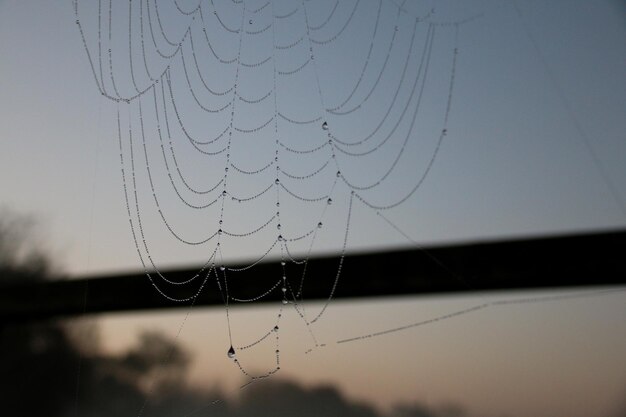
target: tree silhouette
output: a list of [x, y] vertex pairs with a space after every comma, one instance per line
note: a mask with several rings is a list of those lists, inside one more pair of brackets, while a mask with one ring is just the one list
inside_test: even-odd
[[[91, 323], [87, 330], [88, 340], [78, 340], [75, 336], [76, 325], [54, 319], [25, 323], [0, 323], [0, 408], [2, 415], [59, 417], [64, 416], [99, 417], [132, 416], [143, 410], [142, 415], [157, 417], [195, 416], [234, 417], [340, 416], [347, 417], [452, 417], [450, 413], [433, 411], [419, 404], [400, 406], [386, 416], [367, 404], [356, 403], [347, 399], [333, 386], [307, 388], [290, 381], [277, 378], [255, 384], [240, 392], [239, 399], [229, 400], [218, 392], [190, 386], [186, 381], [186, 374], [191, 358], [182, 347], [159, 333], [149, 332], [141, 334], [136, 345], [119, 354], [103, 353], [99, 347], [97, 326]], [[51, 278], [54, 269], [50, 260], [35, 242], [36, 223], [32, 217], [26, 217], [5, 209], [0, 211], [0, 286], [24, 281], [35, 282]], [[463, 415], [460, 411], [454, 417]]]

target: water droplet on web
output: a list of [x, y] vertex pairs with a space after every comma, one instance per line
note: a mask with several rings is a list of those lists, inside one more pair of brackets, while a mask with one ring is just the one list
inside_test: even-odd
[[317, 226], [318, 228], [322, 228], [323, 225], [322, 222], [319, 222]]
[[221, 218], [219, 221], [220, 226], [221, 225], [223, 224], [223, 220]]
[[232, 359], [233, 358], [235, 357], [235, 351], [233, 347], [234, 346], [230, 346], [230, 347], [227, 353], [227, 356]]
[[218, 231], [218, 235], [221, 235], [223, 233], [222, 229], [219, 229]]
[[325, 120], [322, 124], [322, 129], [324, 130], [328, 130], [329, 128], [328, 129], [328, 124]]
[[328, 198], [327, 203], [329, 205], [333, 204], [332, 203], [332, 199], [330, 198]]
[[288, 300], [287, 299], [283, 299], [282, 302], [282, 304], [286, 305], [287, 303], [288, 305]]
[[274, 331], [278, 331], [279, 330], [279, 326], [277, 324], [273, 329]]
[[276, 180], [275, 178], [275, 184], [277, 184], [277, 186], [280, 182], [281, 181], [277, 178]]
[[281, 260], [281, 266], [285, 266], [286, 264], [287, 263], [283, 260], [282, 262]]
[[282, 241], [283, 239], [282, 235], [278, 235], [278, 241]]
[[286, 287], [282, 287], [282, 289], [281, 289], [283, 293], [286, 293], [287, 292], [287, 288]]
[[222, 195], [222, 196], [226, 196], [227, 195], [227, 191], [225, 190], [223, 190]]
[[337, 171], [336, 175], [337, 177], [341, 177], [341, 172], [339, 171]]
[[280, 230], [281, 228], [281, 224], [279, 224], [281, 223], [277, 224], [277, 229]]
[[225, 269], [225, 266], [221, 265], [223, 266], [220, 266], [220, 270], [223, 271], [225, 271], [226, 267]]

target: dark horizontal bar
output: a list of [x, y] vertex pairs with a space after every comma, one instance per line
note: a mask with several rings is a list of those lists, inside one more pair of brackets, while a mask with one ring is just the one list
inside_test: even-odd
[[[626, 231], [455, 245], [367, 254], [346, 255], [333, 298], [353, 298], [477, 291], [559, 287], [570, 287], [626, 284]], [[75, 316], [87, 314], [190, 306], [191, 302], [172, 302], [158, 293], [144, 273], [33, 283], [0, 288], [0, 322], [11, 322], [60, 316]], [[230, 296], [241, 299], [252, 298], [266, 291], [282, 279], [282, 266], [276, 261], [269, 261], [242, 272], [237, 272], [227, 269]], [[306, 278], [302, 285], [304, 300], [327, 299], [331, 293], [340, 261], [339, 257], [310, 258], [306, 265]], [[162, 291], [174, 298], [192, 297], [206, 279], [206, 270], [190, 284], [184, 285], [170, 285], [157, 276], [152, 277]], [[223, 305], [214, 272], [207, 280], [193, 305], [199, 306]], [[286, 270], [291, 287], [289, 293], [299, 291], [303, 265], [287, 263]], [[195, 275], [199, 269], [168, 271], [163, 273], [170, 281], [181, 282]], [[261, 301], [281, 302], [282, 294], [279, 286]]]

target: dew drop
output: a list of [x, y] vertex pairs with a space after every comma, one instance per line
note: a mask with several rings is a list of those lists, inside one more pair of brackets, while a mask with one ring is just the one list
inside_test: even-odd
[[278, 235], [278, 240], [280, 241], [284, 240], [283, 239], [282, 235]]
[[322, 129], [324, 130], [328, 130], [328, 124], [325, 120], [322, 125]]
[[286, 305], [287, 303], [288, 305], [288, 300], [287, 299], [283, 299], [282, 302], [282, 304]]
[[219, 222], [220, 226], [221, 225], [223, 224], [223, 220], [220, 219]]
[[277, 186], [280, 182], [281, 181], [277, 178], [276, 180], [275, 178], [275, 184], [277, 184]]
[[319, 222], [317, 226], [318, 228], [322, 228], [323, 225], [322, 222]]
[[329, 205], [333, 204], [332, 203], [332, 199], [330, 198], [328, 198], [327, 203]]
[[277, 324], [273, 329], [274, 331], [278, 331], [279, 330], [279, 326]]
[[281, 224], [277, 224], [277, 229], [280, 230], [281, 228]]
[[227, 195], [227, 191], [225, 189], [222, 193], [223, 196], [226, 196]]
[[228, 172], [229, 168], [227, 167], [225, 167], [225, 172]]
[[336, 175], [337, 177], [341, 177], [341, 171], [337, 171]]
[[227, 353], [227, 356], [232, 359], [233, 358], [235, 357], [235, 351], [233, 347], [234, 346], [230, 346], [230, 347]]
[[225, 266], [221, 265], [223, 266], [220, 266], [220, 270], [223, 271], [225, 271], [226, 267], [225, 269]]
[[282, 289], [281, 289], [283, 293], [286, 293], [287, 292], [287, 288], [286, 287], [282, 287]]
[[223, 233], [222, 229], [219, 229], [218, 231], [218, 235], [221, 235]]
[[286, 264], [286, 263], [283, 259], [281, 262], [281, 266], [285, 266]]

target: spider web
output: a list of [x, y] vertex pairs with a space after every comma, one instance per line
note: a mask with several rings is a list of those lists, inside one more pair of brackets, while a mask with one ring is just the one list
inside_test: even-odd
[[[355, 205], [379, 214], [402, 205], [413, 196], [426, 179], [447, 135], [457, 66], [459, 28], [476, 17], [438, 22], [432, 4], [413, 5], [389, 0], [257, 1], [215, 0], [185, 1], [138, 0], [122, 4], [104, 0], [88, 5], [74, 1], [76, 22], [98, 91], [114, 106], [125, 203], [137, 254], [155, 290], [168, 300], [192, 305], [207, 286], [215, 286], [224, 302], [230, 342], [227, 352], [241, 372], [252, 381], [271, 376], [280, 369], [280, 321], [285, 309], [294, 309], [311, 336], [311, 350], [320, 346], [312, 325], [323, 317], [340, 279], [351, 228], [368, 227], [352, 222]], [[258, 336], [246, 340], [230, 326], [230, 306], [268, 299], [277, 301], [275, 317]], [[159, 262], [174, 247], [196, 252], [205, 260], [200, 270], [183, 280], [173, 280], [160, 271]], [[275, 344], [275, 363], [263, 374], [251, 374], [240, 360], [240, 353], [269, 342]], [[267, 289], [251, 297], [239, 295], [245, 286], [240, 274], [269, 259], [276, 259], [276, 276], [261, 278]], [[317, 248], [337, 248], [337, 268], [321, 277], [306, 273], [310, 256]], [[327, 282], [328, 298], [316, 312], [304, 307], [307, 279]], [[243, 248], [251, 248], [257, 259], [240, 267], [228, 263]], [[182, 286], [188, 289], [187, 297], [173, 297], [170, 290]]]

